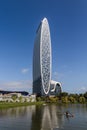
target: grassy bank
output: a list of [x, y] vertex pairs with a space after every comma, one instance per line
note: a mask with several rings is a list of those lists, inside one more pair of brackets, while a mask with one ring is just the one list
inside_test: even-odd
[[25, 106], [36, 105], [42, 105], [43, 104], [42, 100], [41, 102], [32, 102], [26, 103], [28, 102], [20, 103], [12, 103], [4, 102], [0, 102], [0, 109], [8, 108], [19, 107]]
[[[59, 102], [51, 102], [53, 101], [49, 102], [39, 101], [37, 102], [32, 102], [26, 103], [28, 102], [20, 103], [12, 103], [4, 102], [0, 102], [0, 109], [3, 109], [12, 108], [26, 106], [37, 105], [41, 105], [45, 104], [45, 103], [50, 105], [51, 104], [60, 104], [58, 105], [63, 104], [61, 105], [68, 104], [76, 104], [74, 103], [69, 103], [71, 102], [65, 103], [60, 102], [62, 103]], [[75, 103], [78, 104], [78, 103], [79, 102]], [[87, 105], [87, 102], [86, 103]], [[82, 104], [82, 103], [81, 102], [81, 104]]]

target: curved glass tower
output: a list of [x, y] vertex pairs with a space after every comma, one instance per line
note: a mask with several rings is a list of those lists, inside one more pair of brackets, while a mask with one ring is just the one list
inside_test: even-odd
[[48, 22], [46, 18], [44, 18], [41, 22], [38, 28], [36, 33], [36, 37], [34, 46], [33, 61], [33, 92], [34, 94], [43, 96], [44, 95], [49, 95], [50, 88], [51, 72], [51, 62], [52, 58], [51, 53], [51, 44], [50, 31]]

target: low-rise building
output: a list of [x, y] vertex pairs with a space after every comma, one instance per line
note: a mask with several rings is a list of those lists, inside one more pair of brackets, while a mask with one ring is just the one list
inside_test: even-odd
[[36, 102], [36, 95], [29, 95], [25, 96], [20, 93], [10, 93], [8, 94], [0, 94], [0, 101], [5, 102]]

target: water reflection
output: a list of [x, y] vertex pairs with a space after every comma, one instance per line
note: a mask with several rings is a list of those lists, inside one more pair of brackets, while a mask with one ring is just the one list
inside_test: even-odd
[[63, 123], [62, 125], [63, 121], [63, 116], [61, 115], [58, 116], [58, 114], [56, 106], [52, 105], [54, 106], [48, 107], [50, 106], [46, 106], [44, 109], [43, 117], [42, 118], [42, 126], [41, 130], [49, 130], [47, 129], [52, 130], [55, 128], [62, 128]]
[[[75, 104], [71, 105], [63, 105], [65, 106], [57, 105], [48, 105], [42, 106], [44, 105], [38, 106], [32, 105], [34, 106], [20, 107], [16, 108], [4, 109], [0, 110], [0, 130], [63, 130], [61, 129], [68, 130], [78, 130], [76, 129], [83, 130], [87, 130], [87, 104], [82, 104], [84, 105], [78, 104]], [[74, 114], [74, 117], [68, 119], [64, 114], [65, 110], [66, 111], [68, 110]]]
[[57, 106], [53, 105], [50, 106], [42, 106], [42, 108], [38, 107], [36, 107], [36, 111], [35, 112], [32, 116], [32, 125], [31, 130], [52, 130], [56, 129], [57, 130], [59, 128], [63, 128], [64, 117], [63, 114], [60, 113], [59, 115], [58, 112]]
[[32, 121], [31, 118], [32, 120], [32, 115], [35, 111], [35, 106], [31, 106], [27, 107], [20, 107], [16, 108], [4, 109], [0, 110], [0, 130], [30, 130], [31, 128]]

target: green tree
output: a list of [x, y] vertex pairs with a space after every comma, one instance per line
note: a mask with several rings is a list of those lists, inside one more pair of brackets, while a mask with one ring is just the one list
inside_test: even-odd
[[86, 102], [85, 97], [81, 96], [80, 98], [79, 96], [79, 102], [81, 103], [85, 103]]
[[76, 100], [72, 95], [71, 97], [70, 95], [69, 100], [71, 103], [75, 103], [76, 101]]
[[85, 91], [84, 96], [86, 99], [87, 102], [87, 91], [86, 93]]
[[42, 98], [41, 97], [37, 97], [36, 100], [38, 101], [42, 101]]
[[19, 97], [20, 103], [22, 100], [22, 96]]
[[15, 100], [17, 99], [17, 95], [12, 95], [12, 99]]
[[63, 97], [68, 96], [68, 93], [67, 92], [63, 92], [59, 94], [61, 95], [59, 96]]
[[68, 97], [69, 96], [65, 96], [61, 98], [62, 103], [68, 103], [69, 102]]
[[57, 103], [58, 101], [58, 97], [49, 97], [49, 102]]

